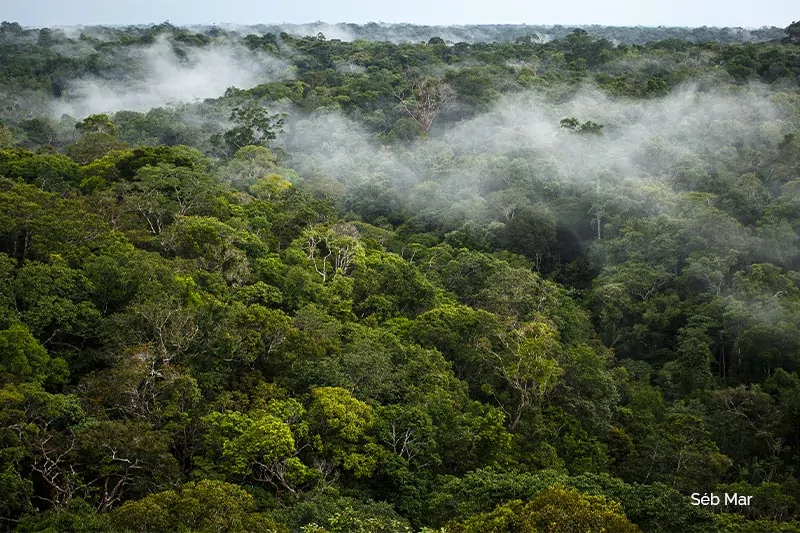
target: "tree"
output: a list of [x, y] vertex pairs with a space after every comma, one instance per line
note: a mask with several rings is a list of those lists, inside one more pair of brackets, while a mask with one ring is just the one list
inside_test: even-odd
[[370, 250], [363, 262], [356, 267], [354, 275], [353, 297], [359, 302], [353, 310], [363, 316], [374, 314], [376, 318], [381, 317], [387, 318], [398, 314], [414, 316], [432, 307], [435, 294], [435, 290], [431, 283], [420, 273], [417, 267], [395, 254]]
[[0, 249], [21, 262], [30, 260], [53, 261], [57, 256], [64, 260], [77, 262], [94, 252], [119, 243], [119, 235], [113, 235], [106, 223], [96, 215], [88, 212], [76, 201], [62, 199], [58, 195], [45, 192], [31, 185], [6, 182], [0, 184]]
[[5, 330], [0, 330], [0, 385], [12, 382], [28, 382], [47, 383], [52, 386], [63, 383], [67, 379], [68, 371], [66, 362], [59, 358], [51, 358], [47, 352], [35, 339], [24, 325], [16, 324]]
[[671, 478], [673, 487], [682, 491], [698, 484], [719, 482], [722, 476], [732, 465], [731, 459], [720, 452], [717, 444], [711, 438], [703, 419], [696, 415], [677, 409], [667, 417], [666, 435], [662, 442], [664, 446], [661, 450], [664, 466], [663, 474]]
[[106, 156], [115, 151], [123, 151], [129, 148], [128, 144], [120, 140], [115, 136], [107, 133], [89, 132], [83, 135], [74, 143], [67, 146], [65, 152], [72, 160], [81, 165], [88, 165], [93, 162]]
[[536, 315], [547, 314], [555, 305], [558, 292], [553, 284], [543, 280], [541, 276], [527, 268], [513, 267], [507, 264], [500, 264], [486, 281], [482, 289], [478, 294], [476, 300], [477, 306], [504, 317], [509, 318], [518, 323], [527, 322]]
[[399, 102], [399, 109], [416, 121], [424, 132], [429, 132], [435, 120], [444, 107], [455, 96], [451, 86], [438, 79], [429, 77], [407, 77], [408, 90], [399, 89], [394, 92], [394, 96]]
[[230, 154], [232, 154], [243, 147], [251, 145], [260, 146], [266, 146], [277, 137], [284, 123], [284, 116], [279, 114], [270, 114], [266, 109], [253, 102], [246, 105], [234, 108], [229, 119], [234, 122], [235, 126], [223, 134], [222, 139]]
[[310, 360], [303, 364], [302, 379], [312, 384], [334, 386], [346, 389], [363, 400], [385, 403], [397, 399], [400, 395], [405, 382], [399, 364], [404, 348], [398, 339], [386, 332], [352, 324], [343, 329], [342, 333], [346, 340], [336, 354], [332, 353], [320, 360]]
[[246, 305], [231, 305], [224, 326], [225, 335], [222, 345], [222, 353], [227, 361], [233, 361], [250, 365], [263, 365], [268, 362], [272, 363], [279, 358], [297, 332], [293, 326], [291, 317], [281, 310], [269, 309], [259, 304]]
[[[0, 445], [3, 451], [0, 456], [0, 512], [4, 518], [14, 519], [23, 511], [31, 510], [36, 506], [52, 506], [58, 508], [65, 506], [77, 493], [80, 481], [77, 475], [67, 467], [68, 454], [74, 447], [74, 440], [69, 433], [84, 422], [86, 417], [76, 396], [46, 393], [39, 383], [12, 383], [0, 388]], [[34, 473], [25, 475], [25, 471]]]
[[256, 237], [243, 230], [238, 231], [214, 217], [186, 216], [179, 216], [176, 221], [160, 234], [160, 239], [163, 250], [167, 253], [194, 260], [200, 269], [210, 272], [220, 272], [233, 285], [240, 285], [250, 278], [246, 252], [242, 250], [244, 241], [250, 240], [255, 243], [262, 244]]
[[[62, 259], [49, 264], [30, 262], [18, 270], [14, 285], [15, 302], [21, 318], [35, 336], [46, 347], [58, 347], [80, 345], [92, 338], [96, 338], [101, 313], [91, 302], [88, 296], [92, 289], [91, 284], [81, 270], [68, 268]], [[53, 369], [58, 368], [59, 362], [52, 361]]]
[[23, 145], [30, 148], [38, 147], [51, 146], [55, 147], [60, 144], [54, 122], [52, 120], [40, 118], [31, 118], [23, 121], [20, 125], [24, 135]]
[[530, 530], [545, 533], [580, 533], [600, 533], [605, 531], [623, 533], [636, 533], [641, 530], [628, 520], [619, 504], [601, 496], [586, 495], [576, 490], [556, 485], [534, 497], [525, 507], [523, 515], [523, 522]]
[[4, 125], [0, 121], [0, 149], [4, 149], [13, 147], [16, 143], [15, 139], [11, 131]]
[[466, 306], [456, 305], [441, 305], [425, 312], [415, 318], [410, 332], [414, 341], [425, 347], [436, 348], [453, 366], [453, 370], [457, 378], [470, 382], [477, 391], [486, 376], [482, 376], [476, 367], [476, 363], [479, 359], [478, 353], [482, 345], [500, 329], [499, 321], [496, 316], [483, 310], [476, 310]]
[[10, 178], [21, 178], [26, 182], [36, 185], [39, 189], [63, 193], [79, 184], [80, 180], [80, 167], [68, 157], [58, 154], [38, 154], [22, 149], [0, 150], [0, 174]]
[[277, 158], [266, 146], [246, 145], [236, 151], [222, 171], [223, 178], [238, 190], [244, 190], [253, 185], [261, 178], [274, 172], [277, 165]]
[[348, 506], [329, 517], [324, 527], [314, 523], [308, 524], [301, 529], [302, 533], [412, 533], [412, 529], [404, 520], [392, 517], [370, 516]]
[[604, 126], [600, 124], [591, 121], [587, 121], [583, 123], [573, 117], [569, 117], [561, 120], [560, 123], [561, 128], [562, 128], [582, 134], [601, 135]]
[[106, 114], [93, 114], [75, 125], [76, 131], [83, 135], [92, 133], [99, 134], [105, 134], [113, 137], [117, 137], [117, 127]]
[[312, 402], [308, 409], [309, 419], [311, 431], [322, 438], [322, 457], [334, 466], [353, 472], [356, 477], [368, 477], [376, 468], [378, 447], [374, 442], [372, 431], [375, 420], [373, 409], [368, 405], [352, 396], [347, 390], [333, 387], [312, 388]]
[[546, 210], [541, 208], [523, 207], [524, 203], [507, 203], [502, 207], [506, 220], [503, 227], [497, 231], [496, 241], [503, 249], [522, 254], [533, 260], [537, 271], [541, 271], [551, 257], [551, 251], [557, 243], [556, 236], [557, 226], [553, 215]]
[[523, 414], [532, 407], [541, 406], [544, 401], [554, 390], [563, 371], [558, 361], [561, 349], [557, 331], [551, 323], [541, 318], [536, 321], [527, 323], [500, 334], [498, 338], [501, 348], [495, 349], [485, 344], [483, 357], [487, 364], [491, 366], [504, 387], [507, 387], [512, 397], [510, 402], [501, 400], [502, 396], [494, 395], [509, 418], [509, 430], [513, 432], [517, 427]]
[[624, 533], [637, 533], [642, 531], [627, 519], [619, 503], [601, 496], [586, 495], [577, 490], [558, 485], [554, 485], [536, 495], [527, 505], [517, 499], [499, 506], [491, 512], [474, 516], [462, 523], [450, 524], [443, 529], [448, 533], [476, 533], [481, 532], [504, 533], [603, 533], [607, 532]]
[[321, 278], [323, 283], [340, 275], [348, 275], [360, 263], [364, 260], [364, 251], [357, 229], [351, 225], [341, 224], [330, 228], [318, 227], [312, 227], [304, 232], [298, 244], [302, 247], [314, 269]]
[[786, 36], [783, 41], [786, 43], [800, 44], [800, 21], [794, 21], [784, 29]]
[[309, 470], [297, 457], [299, 452], [295, 438], [306, 438], [308, 429], [307, 423], [299, 423], [305, 413], [300, 405], [293, 400], [282, 404], [273, 401], [265, 410], [257, 410], [247, 414], [235, 412], [212, 413], [202, 419], [208, 430], [206, 437], [207, 452], [204, 469], [220, 472], [229, 479], [237, 481], [248, 479], [270, 484], [278, 495], [282, 492], [295, 493], [298, 487], [312, 476]]
[[127, 181], [119, 184], [118, 189], [123, 195], [123, 204], [127, 211], [140, 217], [154, 236], [158, 236], [176, 217], [190, 215], [203, 215], [209, 213], [219, 189], [210, 175], [202, 171], [166, 163], [161, 163], [155, 166], [147, 165], [136, 170], [135, 181]]
[[137, 532], [146, 533], [170, 533], [180, 531], [224, 531], [232, 533], [281, 533], [287, 531], [267, 516], [257, 512], [254, 497], [241, 487], [220, 481], [204, 480], [184, 484], [178, 491], [170, 490], [149, 495], [140, 500], [127, 503], [111, 514], [111, 521], [115, 530], [130, 533]]
[[121, 502], [132, 497], [142, 497], [154, 490], [163, 490], [178, 479], [178, 464], [169, 449], [169, 436], [163, 432], [152, 430], [147, 423], [108, 421], [87, 424], [75, 431], [74, 449], [69, 452], [73, 462], [72, 468], [80, 474], [85, 484], [82, 488], [94, 504], [97, 512], [105, 512], [115, 507]]
[[284, 192], [293, 187], [292, 183], [280, 175], [275, 173], [271, 173], [263, 176], [254, 183], [249, 186], [249, 192], [259, 199], [266, 200], [274, 200]]

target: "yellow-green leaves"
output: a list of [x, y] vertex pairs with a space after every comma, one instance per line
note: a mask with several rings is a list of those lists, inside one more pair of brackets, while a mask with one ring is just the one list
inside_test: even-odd
[[234, 479], [246, 477], [258, 472], [259, 467], [270, 469], [283, 460], [291, 458], [295, 451], [295, 442], [289, 424], [274, 415], [261, 410], [247, 414], [236, 412], [214, 413], [202, 418], [209, 430], [206, 438], [212, 460], [216, 461], [215, 470]]
[[219, 481], [205, 480], [195, 483], [187, 483], [178, 492], [171, 490], [150, 495], [140, 500], [127, 503], [113, 513], [111, 519], [115, 530], [127, 532], [156, 533], [178, 533], [224, 531], [230, 533], [280, 533], [287, 530], [283, 527], [278, 525], [267, 516], [257, 512], [253, 496], [239, 486]]
[[527, 504], [514, 500], [497, 507], [491, 512], [473, 516], [462, 524], [450, 524], [443, 530], [447, 533], [640, 533], [641, 530], [627, 519], [619, 503], [601, 496], [586, 495], [577, 490], [558, 485], [554, 485], [537, 495]]
[[270, 200], [279, 195], [284, 191], [292, 187], [291, 183], [278, 174], [273, 173], [260, 177], [248, 190], [257, 198], [264, 200]]
[[526, 323], [498, 334], [499, 346], [495, 347], [483, 340], [482, 357], [507, 389], [511, 396], [504, 409], [510, 416], [509, 429], [513, 431], [526, 411], [532, 407], [540, 407], [547, 397], [554, 390], [563, 371], [559, 361], [562, 349], [557, 329], [542, 316], [538, 320]]
[[304, 251], [308, 260], [321, 279], [323, 283], [340, 275], [347, 275], [364, 261], [365, 257], [364, 247], [360, 241], [360, 236], [356, 228], [349, 224], [341, 224], [328, 228], [317, 226], [310, 228], [303, 233], [296, 245]]
[[27, 327], [20, 324], [16, 324], [5, 330], [0, 330], [0, 383], [30, 381], [38, 383], [59, 384], [65, 381], [68, 375], [68, 368], [66, 362], [59, 358], [51, 358], [47, 352], [30, 333]]
[[374, 444], [371, 435], [375, 417], [371, 407], [352, 396], [347, 390], [333, 387], [322, 387], [311, 390], [313, 400], [308, 412], [312, 423], [312, 430], [318, 432], [323, 439], [323, 451], [326, 456], [345, 469], [353, 471], [356, 476], [369, 476], [376, 466], [378, 446]]

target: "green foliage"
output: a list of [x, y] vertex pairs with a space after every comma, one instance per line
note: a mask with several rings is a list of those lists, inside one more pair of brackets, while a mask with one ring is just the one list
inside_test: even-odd
[[[171, 26], [31, 30], [6, 21], [0, 25], [0, 401], [0, 531], [298, 531], [310, 532], [554, 531], [796, 531], [800, 509], [796, 464], [800, 458], [800, 210], [797, 22], [782, 30], [496, 26], [457, 27], [440, 37], [441, 28], [339, 25], [352, 40], [297, 35], [269, 25], [246, 37], [219, 27], [188, 30]], [[218, 98], [145, 110], [52, 119], [50, 102], [74, 103], [66, 89], [81, 79], [140, 80], [143, 64], [126, 51], [164, 41], [189, 69], [197, 52], [240, 43], [263, 64], [286, 66], [291, 76], [250, 88], [231, 88]], [[692, 506], [688, 496], [696, 491], [752, 495], [752, 506]], [[406, 42], [387, 42], [387, 30]]]
[[109, 135], [113, 137], [117, 135], [117, 128], [111, 120], [106, 114], [95, 114], [90, 116], [75, 125], [75, 130], [84, 135], [92, 133]]
[[372, 532], [370, 531], [402, 532], [407, 530], [408, 524], [388, 503], [357, 499], [340, 495], [335, 491], [328, 491], [312, 499], [300, 502], [289, 508], [278, 509], [274, 514], [283, 518], [282, 522], [286, 523], [292, 531], [308, 531], [312, 532], [323, 531], [334, 532], [359, 531]]
[[24, 325], [13, 325], [8, 329], [0, 331], [0, 383], [5, 384], [11, 382], [30, 382], [47, 383], [52, 386], [62, 383], [66, 380], [68, 373], [67, 363], [60, 358], [52, 359], [46, 351], [36, 340]]
[[246, 106], [234, 108], [229, 119], [235, 123], [235, 127], [225, 132], [222, 136], [222, 140], [228, 151], [232, 154], [246, 146], [268, 146], [281, 130], [284, 119], [283, 115], [276, 114], [270, 115], [266, 109], [256, 104], [250, 104]]
[[582, 495], [579, 491], [559, 486], [554, 486], [536, 496], [525, 506], [523, 517], [525, 525], [538, 531], [585, 531], [590, 532], [613, 531], [623, 533], [640, 531], [638, 527], [628, 521], [617, 502], [609, 501], [603, 497]]
[[136, 532], [163, 532], [214, 531], [279, 533], [287, 530], [273, 522], [269, 517], [257, 512], [253, 496], [238, 486], [218, 481], [204, 480], [196, 483], [187, 483], [178, 491], [171, 490], [150, 495], [138, 501], [127, 503], [111, 514], [111, 522], [115, 531]]
[[620, 505], [603, 497], [586, 495], [574, 489], [569, 489], [559, 485], [554, 485], [543, 491], [526, 504], [516, 500], [497, 507], [490, 513], [473, 516], [464, 523], [446, 527], [444, 531], [462, 532], [466, 533], [488, 531], [500, 533], [509, 532], [610, 532], [631, 533], [642, 531], [626, 518]]
[[115, 136], [108, 133], [100, 132], [90, 132], [85, 134], [78, 140], [65, 149], [66, 154], [74, 161], [81, 165], [87, 165], [106, 156], [115, 151], [120, 151], [125, 150], [130, 147]]
[[302, 409], [296, 402], [285, 405], [273, 402], [264, 410], [253, 411], [247, 415], [235, 412], [213, 413], [203, 418], [203, 422], [208, 428], [206, 442], [208, 451], [205, 460], [199, 462], [208, 473], [218, 472], [234, 481], [249, 479], [269, 483], [278, 491], [294, 492], [310, 475], [309, 469], [296, 458], [295, 434], [299, 437], [306, 437], [307, 426], [291, 427], [289, 422], [304, 414]]
[[800, 23], [793, 21], [790, 25], [786, 27], [785, 31], [786, 35], [785, 39], [789, 42], [796, 44], [800, 41]]
[[13, 135], [11, 131], [4, 125], [0, 122], [0, 149], [4, 149], [11, 148], [15, 145], [15, 140]]
[[31, 532], [73, 532], [84, 531], [88, 533], [105, 533], [112, 531], [109, 515], [96, 513], [92, 506], [82, 499], [77, 499], [72, 501], [66, 509], [57, 511], [51, 510], [24, 516], [17, 525], [16, 531]]
[[565, 118], [560, 121], [561, 128], [567, 129], [582, 134], [587, 134], [598, 135], [602, 134], [603, 125], [591, 121], [587, 121], [581, 124], [576, 118]]
[[312, 389], [313, 401], [309, 408], [309, 416], [311, 423], [311, 429], [322, 437], [324, 455], [346, 470], [352, 471], [356, 477], [367, 477], [375, 470], [377, 447], [371, 434], [374, 423], [374, 414], [371, 407], [355, 398], [345, 389], [329, 387]]
[[78, 165], [69, 158], [58, 154], [36, 154], [24, 149], [10, 149], [8, 150], [0, 150], [0, 174], [9, 178], [18, 178], [43, 190], [57, 192], [65, 192], [70, 186], [74, 186], [78, 183], [80, 175]]

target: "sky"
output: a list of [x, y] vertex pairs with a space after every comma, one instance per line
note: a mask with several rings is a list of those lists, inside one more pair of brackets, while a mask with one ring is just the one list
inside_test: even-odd
[[592, 0], [390, 0], [153, 0], [0, 0], [0, 19], [31, 27], [107, 24], [112, 25], [145, 24], [168, 21], [176, 25], [224, 23], [247, 24], [335, 22], [365, 23], [370, 21], [397, 23], [402, 22], [430, 25], [487, 24], [542, 24], [583, 25], [594, 24], [624, 26], [723, 26], [753, 28], [772, 26], [784, 27], [800, 16], [796, 0], [615, 0], [596, 1]]

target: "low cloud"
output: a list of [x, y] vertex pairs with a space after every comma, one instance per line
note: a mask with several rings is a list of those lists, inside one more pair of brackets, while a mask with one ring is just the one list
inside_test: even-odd
[[[300, 118], [291, 115], [284, 134], [277, 142], [292, 155], [292, 163], [301, 176], [331, 178], [349, 187], [378, 177], [399, 188], [427, 191], [433, 181], [450, 197], [487, 198], [494, 190], [486, 185], [495, 179], [514, 180], [518, 174], [525, 183], [537, 183], [538, 189], [573, 190], [577, 194], [594, 194], [598, 190], [620, 209], [635, 209], [651, 215], [674, 208], [676, 175], [689, 166], [693, 171], [725, 175], [725, 168], [735, 168], [739, 160], [738, 149], [768, 151], [779, 145], [788, 126], [779, 104], [774, 101], [768, 89], [753, 87], [708, 91], [688, 85], [663, 98], [648, 100], [615, 99], [594, 88], [586, 88], [567, 98], [531, 92], [501, 98], [490, 112], [445, 128], [435, 124], [429, 138], [409, 145], [388, 148], [373, 141], [370, 133], [340, 114], [327, 111]], [[559, 122], [566, 117], [603, 124], [603, 136], [582, 135], [563, 129]]]
[[292, 70], [287, 62], [265, 53], [254, 53], [241, 46], [226, 43], [213, 45], [205, 48], [177, 48], [163, 35], [154, 45], [146, 47], [137, 47], [129, 50], [127, 59], [136, 65], [134, 72], [126, 74], [122, 79], [109, 80], [98, 77], [89, 77], [71, 81], [68, 85], [62, 98], [53, 103], [52, 110], [55, 116], [66, 114], [75, 117], [83, 117], [95, 113], [111, 113], [122, 110], [146, 111], [155, 107], [192, 102], [221, 96], [229, 87], [249, 88], [259, 84], [292, 77]]

